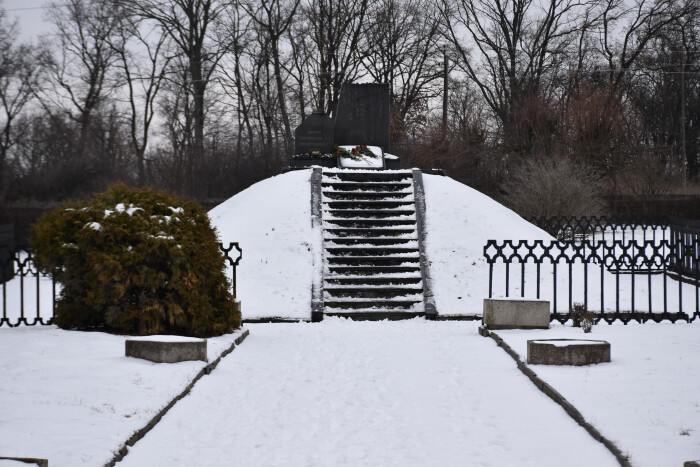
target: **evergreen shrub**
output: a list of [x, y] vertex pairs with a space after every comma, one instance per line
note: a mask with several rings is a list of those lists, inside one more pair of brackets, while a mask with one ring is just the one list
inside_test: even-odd
[[146, 188], [135, 189], [119, 184], [87, 201], [68, 203], [41, 218], [33, 227], [31, 237], [37, 266], [62, 285], [62, 291], [57, 299], [54, 322], [64, 329], [101, 329], [116, 333], [146, 335], [155, 334], [172, 334], [200, 337], [208, 337], [227, 333], [240, 326], [241, 318], [230, 292], [230, 282], [226, 277], [224, 259], [218, 248], [216, 231], [211, 225], [205, 211], [195, 203]]

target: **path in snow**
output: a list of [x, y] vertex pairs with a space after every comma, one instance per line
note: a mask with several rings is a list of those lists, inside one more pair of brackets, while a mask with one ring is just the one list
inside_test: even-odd
[[429, 465], [452, 466], [477, 465], [598, 466], [617, 465], [614, 457], [536, 388], [516, 369], [514, 362], [489, 339], [478, 337], [476, 323], [410, 321], [398, 322], [355, 322], [330, 318], [321, 323], [273, 324], [250, 325], [251, 333], [245, 343], [223, 360], [212, 374], [199, 382], [187, 398], [181, 400], [145, 438], [135, 445], [120, 465], [135, 466], [322, 465]]

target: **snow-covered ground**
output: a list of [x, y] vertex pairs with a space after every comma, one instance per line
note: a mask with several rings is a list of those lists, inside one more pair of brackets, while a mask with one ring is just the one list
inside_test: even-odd
[[275, 317], [310, 319], [311, 287], [313, 279], [313, 262], [312, 245], [314, 237], [311, 224], [310, 201], [311, 197], [310, 170], [299, 170], [263, 180], [226, 201], [209, 212], [212, 223], [217, 229], [222, 243], [238, 242], [243, 251], [243, 256], [237, 270], [237, 298], [241, 300], [243, 317], [248, 319], [262, 317]]
[[[206, 364], [202, 362], [184, 362], [173, 364], [156, 364], [144, 360], [125, 357], [125, 337], [96, 332], [80, 332], [60, 330], [53, 326], [0, 328], [0, 456], [46, 458], [52, 467], [104, 465], [133, 433], [145, 426], [152, 417], [182, 391]], [[240, 330], [234, 334], [208, 339], [207, 349], [209, 362], [215, 360], [240, 335]]]
[[526, 361], [528, 339], [562, 338], [606, 340], [611, 344], [611, 362], [583, 367], [567, 367], [540, 365], [529, 365], [533, 370], [572, 403], [584, 417], [629, 456], [632, 465], [642, 467], [682, 466], [685, 461], [700, 459], [700, 322], [691, 324], [665, 323], [596, 325], [590, 334], [584, 334], [581, 329], [555, 324], [548, 330], [505, 330], [496, 332]]
[[616, 466], [615, 458], [518, 372], [512, 360], [490, 340], [478, 336], [475, 323], [429, 322], [419, 319], [401, 322], [353, 322], [337, 318], [315, 323], [249, 325], [252, 331], [246, 342], [219, 365], [214, 373], [199, 383], [145, 438], [135, 445], [120, 465], [219, 466], [237, 465], [254, 466], [284, 465], [289, 466], [462, 466], [467, 465]]

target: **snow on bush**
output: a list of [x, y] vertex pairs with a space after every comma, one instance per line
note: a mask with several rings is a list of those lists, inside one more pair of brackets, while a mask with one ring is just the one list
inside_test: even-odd
[[36, 251], [36, 263], [43, 271], [51, 274], [63, 287], [56, 304], [55, 323], [65, 329], [100, 329], [129, 334], [175, 334], [206, 337], [228, 333], [239, 327], [241, 318], [234, 305], [229, 282], [224, 273], [224, 260], [218, 248], [216, 231], [210, 224], [207, 214], [197, 204], [149, 189], [131, 189], [124, 185], [117, 185], [87, 201], [68, 203], [41, 218], [33, 228], [31, 242]]

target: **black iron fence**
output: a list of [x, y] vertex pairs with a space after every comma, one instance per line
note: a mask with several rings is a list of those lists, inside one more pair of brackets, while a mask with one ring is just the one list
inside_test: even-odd
[[700, 267], [700, 247], [700, 220], [694, 220], [671, 217], [669, 223], [670, 236], [674, 254], [670, 258], [669, 269], [683, 276], [697, 278], [697, 272]]
[[666, 240], [669, 223], [669, 217], [635, 217], [613, 216], [592, 216], [590, 217], [530, 217], [525, 219], [559, 240], [619, 241], [633, 241], [637, 240], [646, 241]]
[[[514, 297], [550, 300], [552, 305], [552, 319], [563, 323], [569, 319], [569, 312], [576, 303], [582, 303], [587, 310], [597, 314], [597, 320], [628, 322], [634, 320], [638, 322], [670, 320], [692, 321], [700, 317], [700, 266], [698, 261], [682, 276], [668, 269], [673, 259], [679, 256], [680, 243], [667, 240], [625, 241], [555, 241], [537, 240], [531, 241], [489, 240], [484, 248], [484, 256], [489, 266], [489, 298]], [[697, 235], [690, 245], [696, 252], [700, 245]]]
[[[13, 251], [5, 247], [0, 246], [0, 271], [4, 273], [0, 279], [1, 303], [0, 327], [4, 325], [11, 327], [23, 325], [31, 326], [36, 325], [48, 325], [53, 323], [53, 319], [56, 299], [60, 291], [60, 286], [51, 277], [41, 273], [34, 265], [32, 251], [22, 250]], [[232, 295], [237, 298], [236, 269], [242, 257], [242, 251], [238, 243], [229, 243], [226, 248], [221, 242], [219, 246], [227, 265], [231, 268]]]

